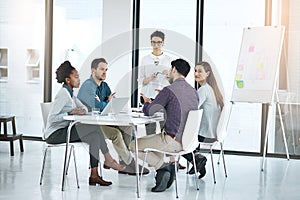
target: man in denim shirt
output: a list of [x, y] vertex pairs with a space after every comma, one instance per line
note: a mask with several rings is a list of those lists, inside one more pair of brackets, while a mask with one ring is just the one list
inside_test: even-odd
[[[104, 80], [106, 79], [106, 74], [108, 69], [107, 65], [107, 61], [103, 58], [97, 58], [92, 61], [91, 68], [91, 74], [90, 78], [85, 81], [82, 85], [78, 93], [77, 97], [91, 110], [91, 108], [100, 108], [101, 112], [113, 97], [113, 95], [108, 85]], [[131, 140], [131, 127], [106, 126], [101, 126], [102, 132], [106, 138], [112, 140], [114, 147], [120, 158], [120, 163], [126, 166], [125, 170], [118, 172], [124, 174], [135, 175], [135, 162], [128, 149], [128, 146]], [[145, 169], [143, 175], [149, 173], [149, 170]], [[103, 168], [106, 168], [105, 164]]]

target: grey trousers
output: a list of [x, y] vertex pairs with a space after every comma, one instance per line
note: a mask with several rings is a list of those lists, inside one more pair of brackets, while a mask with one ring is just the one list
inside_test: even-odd
[[[108, 153], [108, 148], [105, 139], [101, 130], [98, 125], [97, 125], [76, 124], [75, 127], [72, 127], [70, 137], [70, 142], [84, 142], [88, 144], [89, 144], [90, 164], [92, 168], [97, 167], [98, 167], [99, 157], [99, 148], [103, 154]], [[65, 143], [66, 141], [67, 135], [67, 131], [68, 127], [64, 127], [66, 128], [59, 129], [51, 134], [46, 140], [47, 143], [52, 144], [58, 144]]]

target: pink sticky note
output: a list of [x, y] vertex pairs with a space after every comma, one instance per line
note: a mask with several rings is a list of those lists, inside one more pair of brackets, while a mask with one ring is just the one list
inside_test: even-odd
[[248, 52], [254, 52], [255, 47], [254, 46], [250, 46], [248, 50]]

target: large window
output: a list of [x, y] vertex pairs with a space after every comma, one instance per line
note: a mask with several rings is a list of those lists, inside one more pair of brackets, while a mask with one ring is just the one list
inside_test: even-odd
[[[204, 51], [203, 60], [207, 60], [211, 62], [220, 76], [225, 92], [226, 101], [230, 101], [233, 86], [233, 82], [242, 38], [243, 28], [245, 27], [258, 26], [263, 26], [265, 18], [265, 1], [259, 0], [246, 0], [242, 1], [236, 0], [229, 0], [225, 1], [219, 0], [212, 0], [204, 2], [204, 22], [203, 43]], [[261, 119], [261, 104], [256, 104], [236, 103], [233, 107], [228, 129], [228, 133], [225, 144], [225, 149], [230, 150], [254, 152], [260, 152], [260, 141], [261, 133], [260, 129]]]
[[41, 137], [42, 123], [39, 104], [43, 98], [43, 61], [44, 41], [44, 23], [45, 9], [44, 0], [28, 0], [24, 1], [14, 0], [1, 0], [0, 3], [0, 115], [15, 115], [17, 128], [18, 133], [23, 133], [23, 135], [37, 136]]
[[[286, 31], [282, 51], [279, 90], [279, 99], [282, 104], [281, 105], [282, 120], [285, 132], [287, 148], [290, 155], [300, 155], [300, 128], [299, 124], [300, 110], [300, 60], [299, 56], [300, 52], [300, 20], [299, 16], [300, 2], [297, 0], [281, 0], [277, 10], [282, 15], [279, 15], [279, 23], [285, 26]], [[275, 125], [275, 129], [270, 136], [268, 152], [278, 154], [286, 154], [286, 150], [282, 132], [282, 126], [280, 122], [280, 116], [278, 110], [274, 111]]]
[[[83, 65], [88, 57], [100, 44], [102, 40], [102, 17], [103, 13], [102, 8], [103, 4], [102, 0], [54, 0], [53, 17], [53, 64], [52, 69], [53, 73], [52, 90], [52, 98], [54, 98], [61, 85], [57, 83], [55, 77], [55, 72], [59, 65], [66, 60], [69, 60], [74, 67], [79, 70], [80, 76], [83, 82], [90, 74], [90, 62], [87, 67]], [[84, 71], [80, 69], [84, 67]]]
[[[188, 60], [192, 67], [193, 67], [195, 61], [196, 21], [197, 2], [193, 0], [166, 0], [162, 1], [158, 0], [142, 0], [140, 7], [140, 43], [139, 54], [140, 58], [150, 53], [152, 49], [150, 42], [150, 34], [156, 30], [164, 31], [165, 35], [165, 44], [163, 48], [165, 53], [169, 55], [174, 59], [179, 57]], [[193, 73], [189, 73], [188, 80], [191, 85], [194, 85]]]

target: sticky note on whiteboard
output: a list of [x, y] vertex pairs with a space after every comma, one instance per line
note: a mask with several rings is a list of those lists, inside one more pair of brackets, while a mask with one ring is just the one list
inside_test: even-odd
[[254, 52], [255, 48], [254, 46], [249, 46], [248, 52]]

